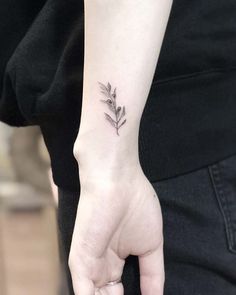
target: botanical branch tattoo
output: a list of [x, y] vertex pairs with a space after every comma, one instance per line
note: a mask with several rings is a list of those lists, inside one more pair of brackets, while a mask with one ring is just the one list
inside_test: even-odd
[[122, 106], [117, 106], [116, 96], [117, 96], [115, 87], [113, 91], [110, 83], [108, 81], [107, 86], [106, 86], [100, 82], [97, 82], [100, 84], [101, 92], [106, 98], [105, 100], [100, 100], [108, 106], [110, 111], [113, 113], [115, 118], [113, 118], [107, 113], [103, 113], [105, 114], [105, 118], [116, 130], [116, 134], [119, 135], [119, 129], [125, 124], [127, 120], [124, 117], [126, 114], [125, 106], [121, 107]]

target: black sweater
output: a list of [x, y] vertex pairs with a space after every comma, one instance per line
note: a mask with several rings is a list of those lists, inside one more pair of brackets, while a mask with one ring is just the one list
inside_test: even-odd
[[[175, 176], [213, 163], [236, 152], [236, 0], [175, 0], [172, 9], [154, 79], [141, 122], [139, 138], [139, 149], [140, 161], [144, 171], [151, 182]], [[0, 11], [1, 26], [0, 67], [1, 88], [0, 107], [0, 120], [12, 126], [20, 126], [39, 125], [50, 154], [54, 181], [61, 188], [73, 191], [79, 191], [79, 180], [77, 163], [73, 156], [73, 145], [79, 129], [82, 96], [84, 35], [84, 23], [83, 0], [3, 0]]]

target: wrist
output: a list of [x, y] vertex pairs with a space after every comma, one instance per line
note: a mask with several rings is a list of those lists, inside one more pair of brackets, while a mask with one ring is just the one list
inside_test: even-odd
[[108, 174], [127, 173], [139, 165], [138, 144], [137, 140], [130, 138], [128, 142], [124, 137], [122, 140], [115, 140], [110, 138], [106, 139], [103, 138], [101, 139], [96, 135], [92, 137], [79, 135], [76, 140], [74, 144], [73, 153], [78, 163], [80, 171], [89, 171], [96, 174], [99, 173], [100, 175], [102, 170], [104, 175]]
[[146, 178], [139, 164], [134, 167], [127, 167], [121, 171], [108, 170], [107, 167], [97, 168], [93, 170], [91, 169], [87, 170], [83, 169], [79, 169], [79, 176], [81, 192], [81, 196], [86, 197], [99, 198], [99, 200], [104, 200], [113, 199], [118, 197], [121, 202], [126, 202], [128, 196], [128, 199], [135, 199], [135, 190], [143, 186], [144, 179], [146, 183]]
[[102, 185], [109, 186], [117, 186], [117, 184], [132, 182], [136, 175], [140, 173], [141, 168], [138, 156], [138, 152], [135, 153], [134, 148], [126, 149], [118, 149], [117, 147], [113, 147], [108, 151], [100, 151], [99, 149], [95, 149], [94, 146], [88, 148], [89, 145], [85, 144], [81, 142], [80, 143], [76, 142], [74, 146], [73, 152], [78, 164], [79, 170], [80, 185], [83, 186], [89, 185], [92, 186], [98, 186]]
[[88, 167], [79, 168], [79, 178], [81, 187], [85, 187], [94, 188], [100, 187], [110, 189], [118, 187], [123, 187], [128, 184], [132, 184], [137, 178], [136, 176], [140, 174], [141, 169], [139, 164], [133, 166], [127, 166], [121, 169], [111, 169], [105, 166], [101, 167], [96, 166], [95, 170], [92, 166]]

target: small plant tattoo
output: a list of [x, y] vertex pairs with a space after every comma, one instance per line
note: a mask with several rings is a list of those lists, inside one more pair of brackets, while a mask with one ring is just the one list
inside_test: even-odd
[[97, 82], [100, 84], [101, 92], [106, 98], [107, 99], [103, 100], [100, 101], [108, 105], [109, 108], [115, 116], [114, 120], [108, 113], [104, 113], [105, 115], [106, 120], [116, 129], [116, 133], [119, 137], [119, 130], [126, 122], [128, 120], [124, 119], [124, 117], [126, 114], [125, 106], [121, 107], [122, 106], [117, 106], [116, 96], [116, 87], [112, 92], [112, 88], [110, 83], [108, 81], [107, 86], [106, 86], [100, 82]]

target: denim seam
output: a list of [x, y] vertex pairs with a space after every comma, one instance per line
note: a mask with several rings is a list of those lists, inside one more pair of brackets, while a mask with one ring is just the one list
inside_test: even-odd
[[231, 66], [233, 67], [219, 68], [214, 68], [207, 70], [199, 71], [187, 74], [177, 75], [172, 77], [159, 79], [157, 78], [153, 81], [153, 85], [164, 84], [172, 82], [176, 82], [176, 81], [189, 79], [194, 78], [200, 76], [209, 75], [210, 74], [227, 73], [236, 70], [236, 66]]
[[222, 214], [225, 222], [225, 225], [228, 243], [229, 249], [231, 252], [236, 253], [235, 240], [233, 232], [232, 224], [229, 207], [228, 206], [228, 201], [226, 197], [224, 189], [222, 180], [222, 176], [220, 174], [219, 164], [215, 164], [208, 167], [215, 193]]
[[[234, 251], [236, 251], [236, 247], [235, 238], [236, 238], [234, 233], [233, 220], [233, 215], [231, 215], [231, 212], [229, 202], [231, 196], [231, 192], [230, 191], [227, 195], [226, 189], [226, 185], [224, 185], [223, 180], [222, 182], [221, 180], [222, 190], [222, 196], [224, 196], [225, 206], [225, 207], [227, 211], [229, 223], [229, 228], [231, 236], [231, 246]], [[218, 164], [219, 179], [223, 169], [222, 165]], [[221, 165], [221, 169], [220, 168]], [[222, 176], [221, 179], [222, 180]], [[228, 196], [230, 197], [227, 197]]]

